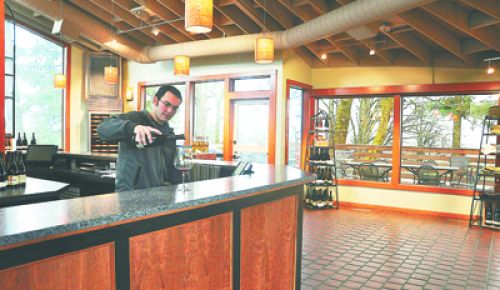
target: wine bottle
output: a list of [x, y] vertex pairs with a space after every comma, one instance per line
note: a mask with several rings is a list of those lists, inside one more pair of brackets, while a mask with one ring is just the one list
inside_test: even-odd
[[30, 140], [30, 145], [36, 145], [37, 144], [35, 136], [35, 134], [33, 131], [31, 141]]
[[22, 146], [26, 146], [27, 148], [28, 144], [28, 141], [26, 136], [26, 132], [23, 133]]
[[329, 128], [329, 120], [327, 117], [324, 122], [324, 126], [327, 128]]
[[7, 186], [9, 187], [13, 187], [17, 186], [18, 182], [17, 168], [16, 168], [13, 156], [13, 152], [8, 152], [7, 155], [7, 169], [8, 177]]
[[4, 190], [7, 186], [7, 177], [8, 177], [5, 165], [4, 159], [4, 155], [0, 153], [0, 190]]
[[311, 187], [308, 187], [305, 194], [304, 201], [306, 205], [309, 205], [310, 203], [310, 197], [311, 191]]
[[23, 156], [22, 152], [17, 152], [17, 164], [19, 175], [19, 186], [25, 186], [26, 184], [26, 170], [23, 158]]
[[490, 202], [486, 204], [485, 211], [485, 224], [488, 225], [493, 225], [493, 214], [492, 203]]
[[17, 136], [16, 143], [16, 148], [18, 148], [22, 146], [22, 141], [21, 136], [19, 131]]
[[153, 140], [150, 144], [149, 142], [145, 145], [141, 144], [135, 140], [135, 135], [132, 136], [132, 139], [135, 143], [137, 148], [142, 149], [147, 148], [152, 146], [165, 145], [167, 141], [185, 140], [185, 135], [183, 134], [175, 135], [171, 134], [167, 135], [162, 135], [154, 134], [153, 132], [152, 137]]
[[329, 191], [328, 200], [328, 205], [329, 207], [333, 207], [333, 195], [332, 190]]

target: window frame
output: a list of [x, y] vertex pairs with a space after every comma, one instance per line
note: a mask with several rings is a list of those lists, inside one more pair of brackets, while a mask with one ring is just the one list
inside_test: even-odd
[[[234, 115], [234, 109], [233, 100], [256, 99], [255, 96], [259, 99], [269, 99], [269, 123], [268, 132], [269, 136], [268, 149], [268, 163], [275, 164], [276, 124], [276, 78], [277, 72], [274, 70], [271, 71], [259, 71], [248, 73], [237, 73], [216, 75], [196, 76], [179, 77], [174, 80], [138, 82], [139, 99], [137, 103], [137, 110], [144, 110], [145, 98], [145, 87], [170, 84], [176, 84], [185, 83], [186, 90], [184, 102], [185, 104], [185, 135], [186, 137], [185, 144], [191, 144], [193, 130], [193, 126], [195, 89], [194, 87], [196, 83], [224, 80], [224, 132], [223, 155], [223, 160], [232, 160], [233, 150], [232, 137], [232, 125], [230, 121]], [[234, 92], [234, 80], [264, 77], [270, 76], [271, 90], [238, 91]]]
[[[296, 81], [295, 80], [287, 79], [286, 82], [286, 98], [285, 121], [285, 165], [288, 165], [289, 151], [289, 125], [290, 103], [290, 89], [295, 87], [303, 91], [303, 97], [302, 102], [303, 110], [301, 124], [302, 122], [301, 134], [300, 168], [304, 168], [305, 161], [306, 143], [307, 136], [308, 130], [305, 128], [309, 128], [309, 121], [311, 114], [309, 108], [310, 100], [311, 96], [312, 86], [307, 84]], [[306, 112], [310, 112], [307, 115]]]
[[[66, 87], [61, 90], [62, 104], [61, 108], [62, 112], [61, 143], [63, 147], [58, 150], [69, 151], [70, 149], [70, 101], [71, 67], [71, 46], [66, 42], [54, 36], [42, 31], [23, 21], [16, 19], [14, 21], [15, 26], [20, 26], [24, 29], [44, 39], [62, 47], [62, 63], [63, 71], [66, 75]], [[12, 100], [13, 102], [13, 112], [12, 117], [13, 131], [12, 133], [14, 137], [16, 131], [15, 122], [15, 74], [16, 76], [15, 63], [16, 56], [15, 47], [16, 47], [15, 43], [16, 39], [14, 39], [14, 84]], [[0, 123], [0, 139], [5, 141], [5, 95], [1, 105], [0, 112], [2, 112], [3, 117]], [[2, 44], [3, 56], [1, 65], [3, 74], [3, 80], [1, 83], [0, 89], [5, 90], [5, 43]], [[11, 17], [2, 13], [3, 17], [1, 27], [5, 37], [5, 21], [9, 20], [13, 21]], [[0, 150], [5, 151], [5, 143], [1, 141]]]
[[357, 87], [313, 89], [309, 104], [310, 108], [309, 110], [304, 109], [304, 114], [308, 119], [314, 114], [316, 107], [316, 101], [318, 98], [375, 97], [383, 95], [387, 96], [391, 95], [394, 99], [394, 125], [392, 155], [392, 162], [391, 181], [388, 183], [360, 180], [351, 180], [343, 179], [338, 181], [338, 185], [357, 186], [407, 191], [428, 192], [454, 195], [473, 196], [473, 189], [464, 189], [444, 188], [433, 186], [400, 184], [401, 165], [400, 165], [402, 145], [401, 118], [402, 97], [418, 94], [421, 95], [435, 95], [439, 94], [446, 95], [458, 94], [462, 95], [471, 94], [498, 94], [500, 103], [500, 82], [494, 81], [492, 82], [482, 82], [447, 84], [396, 85], [386, 86]]

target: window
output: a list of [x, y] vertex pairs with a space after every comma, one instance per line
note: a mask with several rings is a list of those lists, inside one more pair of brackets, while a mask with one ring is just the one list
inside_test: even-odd
[[[401, 184], [431, 185], [467, 189], [471, 188], [473, 182], [472, 178], [476, 165], [483, 118], [487, 113], [489, 107], [498, 104], [498, 95], [448, 95], [446, 96], [408, 96], [403, 98], [402, 105], [402, 149]], [[427, 178], [421, 173], [425, 169], [428, 176], [433, 174], [434, 178]], [[489, 161], [494, 165], [494, 157]]]
[[[14, 26], [12, 22], [5, 21], [6, 31], [6, 80], [5, 119], [7, 135], [17, 132], [29, 134], [35, 133], [39, 143], [57, 145], [61, 148], [63, 144], [64, 110], [64, 95], [63, 90], [54, 88], [54, 73], [61, 72], [64, 65], [64, 47], [38, 35], [18, 25]], [[15, 33], [15, 52], [14, 49], [14, 31]]]
[[[175, 134], [185, 134], [185, 101], [184, 103], [185, 97], [185, 84], [176, 84], [172, 85], [179, 90], [181, 94], [183, 101], [174, 117], [169, 121], [170, 127], [174, 129]], [[151, 111], [153, 108], [153, 99], [156, 93], [160, 86], [149, 86], [145, 88], [146, 99], [145, 97], [145, 107], [147, 111]]]
[[270, 90], [271, 88], [271, 80], [270, 76], [251, 76], [253, 77], [232, 79], [233, 85], [233, 91], [236, 92], [251, 91], [266, 90]]
[[303, 106], [304, 90], [294, 87], [290, 87], [289, 97], [288, 118], [288, 154], [287, 165], [295, 167], [300, 168], [301, 154], [302, 124], [303, 120], [302, 115], [303, 114], [302, 110]]
[[392, 97], [350, 98], [318, 99], [318, 108], [327, 112], [333, 121], [330, 127], [335, 126], [334, 135], [329, 138], [334, 140], [336, 149], [336, 158], [338, 169], [338, 177], [346, 179], [358, 179], [382, 182], [390, 182], [390, 172], [392, 168], [392, 147], [393, 125], [393, 107], [394, 101]]
[[207, 136], [209, 141], [209, 150], [215, 150], [215, 153], [222, 154], [223, 150], [224, 132], [224, 81], [211, 81], [209, 82], [200, 82], [194, 84], [194, 106], [193, 137], [203, 136]]

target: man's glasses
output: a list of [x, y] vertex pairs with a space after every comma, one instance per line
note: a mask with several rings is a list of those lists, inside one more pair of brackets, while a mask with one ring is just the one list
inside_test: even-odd
[[160, 101], [162, 100], [158, 101], [163, 104], [166, 108], [171, 108], [175, 111], [177, 111], [179, 108], [179, 106], [173, 106], [170, 102], [166, 101]]

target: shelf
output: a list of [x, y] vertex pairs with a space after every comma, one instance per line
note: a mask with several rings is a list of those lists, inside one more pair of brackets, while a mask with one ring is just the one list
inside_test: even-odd
[[[487, 192], [482, 192], [479, 197], [479, 200], [486, 201], [500, 201], [500, 193], [494, 194], [487, 194]], [[493, 193], [492, 191], [491, 193]]]
[[310, 148], [314, 148], [327, 149], [332, 149], [336, 148], [333, 146], [324, 146], [312, 145], [314, 146], [310, 146]]
[[338, 186], [333, 181], [327, 180], [316, 180], [316, 181], [309, 183], [305, 184], [308, 186]]
[[484, 171], [484, 170], [477, 175], [481, 176], [485, 176], [487, 177], [489, 176], [491, 177], [500, 176], [500, 172], [486, 171]]
[[309, 133], [312, 134], [319, 132], [329, 133], [330, 131], [331, 130], [324, 128], [326, 129], [317, 129], [309, 130]]
[[491, 225], [487, 225], [485, 224], [480, 227], [485, 228], [496, 230], [500, 230], [500, 226]]
[[333, 166], [335, 165], [332, 160], [325, 160], [327, 161], [319, 160], [308, 160], [307, 162], [312, 165], [320, 165], [329, 166]]

